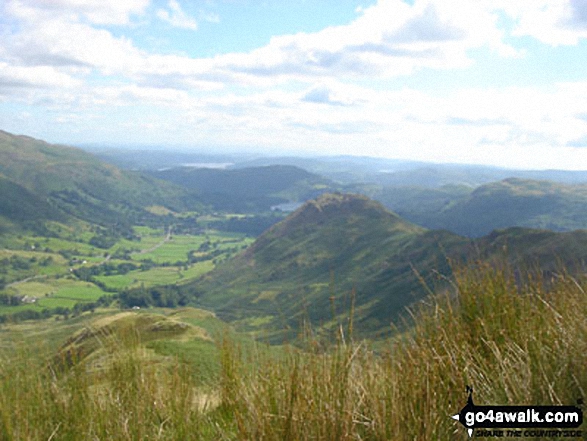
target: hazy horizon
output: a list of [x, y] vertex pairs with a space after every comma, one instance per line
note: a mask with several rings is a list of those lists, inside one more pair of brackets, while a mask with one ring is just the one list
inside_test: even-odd
[[587, 170], [587, 3], [576, 0], [528, 0], [513, 2], [502, 0], [352, 0], [312, 2], [277, 2], [213, 0], [198, 3], [181, 0], [57, 0], [53, 1], [7, 0], [0, 7], [0, 129], [52, 142], [77, 146], [100, 145], [107, 147], [158, 145], [164, 149], [205, 151], [210, 154], [306, 155], [317, 156], [352, 155], [439, 163], [485, 165], [528, 170]]

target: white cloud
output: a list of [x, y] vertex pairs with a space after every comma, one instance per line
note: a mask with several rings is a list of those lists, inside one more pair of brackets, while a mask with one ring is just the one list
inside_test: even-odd
[[188, 16], [182, 9], [179, 3], [175, 0], [169, 0], [169, 5], [168, 3], [169, 10], [161, 9], [157, 10], [157, 17], [175, 27], [188, 29], [192, 30], [196, 30], [198, 27], [196, 20]]
[[115, 39], [109, 31], [94, 28], [85, 24], [73, 23], [62, 20], [33, 22], [26, 32], [20, 34], [10, 42], [11, 57], [24, 65], [48, 65], [61, 66], [65, 69], [84, 66], [100, 70], [107, 75], [116, 72], [134, 72], [141, 63], [142, 55], [133, 45], [131, 41], [123, 37]]
[[131, 16], [143, 14], [150, 0], [32, 0], [9, 0], [7, 4], [7, 9], [11, 14], [24, 19], [32, 19], [36, 21], [40, 19], [48, 19], [66, 16], [72, 19], [84, 18], [94, 24], [107, 25], [124, 25], [130, 22]]
[[448, 2], [425, 0], [418, 1], [412, 6], [398, 0], [381, 0], [374, 6], [364, 10], [362, 15], [348, 25], [329, 27], [319, 32], [310, 34], [302, 33], [272, 38], [268, 45], [246, 54], [234, 54], [218, 57], [216, 66], [240, 76], [265, 77], [333, 77], [348, 76], [352, 77], [371, 76], [393, 77], [409, 74], [419, 68], [428, 67], [438, 69], [459, 68], [471, 64], [466, 51], [472, 48], [488, 45], [506, 54], [511, 54], [516, 51], [502, 43], [502, 33], [495, 29], [496, 17], [480, 8], [474, 8], [468, 1]]
[[579, 40], [587, 38], [587, 3], [583, 0], [479, 0], [486, 10], [500, 11], [515, 21], [512, 33], [515, 36], [529, 36], [549, 45], [555, 46], [562, 45], [577, 45]]
[[[495, 16], [469, 6], [469, 2], [463, 0], [457, 10], [454, 2], [419, 0], [412, 6], [398, 0], [381, 0], [348, 25], [325, 28], [322, 32], [274, 37], [268, 45], [247, 53], [223, 55], [207, 59], [193, 59], [186, 56], [149, 54], [138, 50], [129, 38], [113, 36], [108, 30], [95, 28], [78, 20], [81, 13], [97, 17], [110, 9], [114, 21], [128, 20], [129, 14], [144, 10], [144, 1], [134, 0], [124, 8], [113, 1], [101, 3], [96, 0], [45, 0], [37, 7], [34, 2], [12, 0], [9, 10], [21, 20], [22, 32], [12, 36], [5, 47], [6, 57], [24, 65], [47, 65], [62, 66], [66, 69], [88, 67], [96, 69], [104, 75], [122, 75], [134, 80], [164, 82], [168, 79], [171, 87], [192, 87], [197, 84], [207, 88], [232, 82], [268, 87], [292, 79], [314, 82], [318, 79], [355, 78], [378, 76], [387, 77], [407, 75], [419, 68], [448, 69], [468, 66], [473, 61], [467, 57], [467, 49], [487, 44], [505, 52], [509, 49], [501, 42], [501, 34], [495, 28]], [[194, 20], [187, 17], [176, 0], [169, 0], [169, 10], [157, 10], [158, 16], [174, 25], [194, 29], [198, 26]]]
[[56, 87], [65, 89], [79, 86], [81, 82], [70, 76], [60, 72], [56, 68], [45, 66], [37, 66], [31, 68], [12, 66], [4, 62], [0, 62], [0, 94], [4, 95], [9, 94], [22, 94], [23, 90], [39, 88], [52, 88]]
[[[549, 90], [531, 87], [482, 89], [460, 86], [451, 94], [418, 91], [418, 84], [398, 90], [387, 88], [386, 83], [400, 84], [401, 78], [420, 70], [445, 70], [465, 68], [475, 62], [472, 49], [487, 47], [498, 57], [516, 56], [520, 52], [504, 43], [508, 33], [497, 25], [509, 16], [514, 35], [530, 35], [548, 44], [575, 44], [586, 33], [587, 12], [577, 0], [568, 2], [541, 0], [415, 0], [413, 6], [401, 0], [381, 0], [372, 7], [362, 9], [356, 19], [347, 25], [329, 27], [319, 32], [276, 36], [267, 45], [245, 53], [235, 53], [200, 59], [181, 55], [158, 54], [139, 49], [131, 39], [95, 25], [109, 24], [128, 25], [134, 17], [152, 13], [174, 26], [196, 30], [197, 22], [186, 15], [177, 1], [171, 0], [165, 9], [149, 10], [146, 0], [124, 2], [89, 0], [12, 0], [4, 9], [19, 21], [14, 31], [0, 33], [0, 99], [24, 102], [36, 108], [52, 110], [63, 125], [76, 122], [70, 115], [87, 111], [109, 123], [91, 129], [111, 138], [136, 136], [136, 142], [160, 139], [177, 143], [199, 143], [333, 151], [440, 161], [485, 162], [524, 167], [562, 167], [587, 169], [587, 152], [578, 148], [587, 137], [587, 81], [552, 85]], [[144, 123], [145, 132], [135, 129]]]
[[181, 108], [189, 105], [190, 99], [189, 95], [185, 91], [181, 91], [174, 89], [169, 89], [142, 87], [134, 85], [123, 85], [116, 87], [100, 87], [92, 89], [92, 95], [103, 103], [109, 105], [130, 106], [138, 104], [142, 106], [148, 105], [163, 106], [169, 106], [175, 108]]

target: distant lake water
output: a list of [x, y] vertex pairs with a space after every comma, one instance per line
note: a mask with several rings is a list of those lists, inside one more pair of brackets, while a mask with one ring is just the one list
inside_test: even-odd
[[304, 204], [301, 202], [287, 202], [289, 203], [284, 203], [272, 206], [271, 210], [275, 211], [290, 212], [294, 211]]
[[234, 164], [232, 163], [185, 163], [181, 165], [184, 167], [203, 168], [220, 169], [225, 169], [230, 166]]

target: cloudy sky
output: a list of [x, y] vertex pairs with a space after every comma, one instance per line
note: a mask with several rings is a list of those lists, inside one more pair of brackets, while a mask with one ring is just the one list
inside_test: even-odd
[[0, 129], [66, 144], [145, 145], [215, 152], [220, 149], [327, 154], [353, 154], [443, 162], [478, 163], [524, 168], [587, 169], [587, 0], [129, 0], [0, 0]]

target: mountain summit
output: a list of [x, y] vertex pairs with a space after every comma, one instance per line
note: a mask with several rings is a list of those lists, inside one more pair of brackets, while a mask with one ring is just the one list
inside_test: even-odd
[[[424, 274], [441, 259], [442, 248], [434, 245], [436, 236], [388, 211], [380, 204], [364, 196], [349, 194], [325, 194], [314, 200], [307, 202], [283, 221], [275, 225], [263, 234], [241, 255], [219, 267], [203, 280], [197, 288], [204, 305], [213, 307], [220, 314], [246, 325], [261, 322], [274, 329], [296, 328], [302, 320], [308, 319], [315, 323], [332, 325], [349, 314], [351, 291], [355, 292], [356, 306], [361, 309], [358, 320], [372, 318], [371, 329], [379, 329], [382, 325], [380, 318], [389, 324], [391, 311], [397, 316], [406, 305], [423, 296], [423, 289], [411, 266], [425, 262]], [[448, 243], [453, 237], [460, 243], [468, 241], [455, 235], [440, 234]]]
[[316, 327], [324, 330], [333, 329], [347, 318], [353, 304], [356, 328], [366, 335], [390, 331], [390, 323], [395, 322], [405, 313], [405, 308], [424, 298], [431, 291], [441, 290], [448, 285], [452, 270], [450, 262], [464, 262], [481, 259], [488, 262], [508, 260], [515, 266], [537, 265], [547, 274], [555, 270], [552, 256], [556, 256], [563, 265], [587, 259], [587, 231], [563, 233], [517, 228], [496, 231], [479, 239], [469, 239], [444, 230], [428, 230], [410, 223], [366, 197], [352, 194], [326, 194], [305, 204], [285, 219], [265, 232], [244, 252], [220, 266], [192, 286], [203, 306], [213, 308], [219, 315], [249, 330], [262, 332], [263, 336], [276, 342], [308, 320]]
[[422, 233], [424, 229], [408, 222], [384, 208], [381, 204], [361, 195], [336, 193], [322, 195], [316, 199], [308, 201], [283, 221], [275, 225], [262, 235], [248, 251], [248, 255], [263, 255], [276, 239], [285, 238], [290, 241], [303, 242], [307, 245], [314, 246], [323, 250], [328, 249], [334, 252], [338, 253], [353, 245], [363, 243], [367, 238], [394, 233], [415, 234]]

